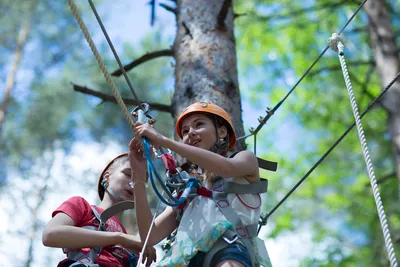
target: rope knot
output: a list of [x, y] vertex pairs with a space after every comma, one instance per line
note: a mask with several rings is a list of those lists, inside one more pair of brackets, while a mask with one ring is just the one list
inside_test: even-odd
[[331, 37], [329, 38], [328, 39], [328, 44], [330, 48], [336, 52], [339, 52], [340, 55], [343, 55], [343, 47], [344, 47], [342, 38], [337, 33], [333, 33]]

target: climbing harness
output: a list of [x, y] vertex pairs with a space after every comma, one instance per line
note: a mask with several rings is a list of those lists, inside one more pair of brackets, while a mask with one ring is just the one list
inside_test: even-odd
[[347, 90], [349, 95], [350, 101], [355, 119], [358, 134], [359, 138], [362, 148], [363, 155], [367, 169], [368, 174], [373, 192], [374, 199], [376, 204], [381, 226], [383, 232], [385, 243], [386, 248], [388, 253], [391, 266], [394, 267], [398, 265], [397, 263], [388, 225], [382, 201], [380, 196], [379, 189], [377, 183], [371, 158], [369, 154], [369, 150], [360, 117], [357, 104], [353, 90], [344, 55], [344, 45], [340, 35], [334, 33], [328, 41], [329, 47], [338, 53], [339, 58], [345, 82]]
[[[80, 249], [71, 249], [63, 248], [63, 252], [66, 254], [68, 259], [69, 259], [75, 262], [68, 266], [72, 267], [84, 265], [87, 267], [99, 267], [99, 265], [95, 263], [96, 260], [99, 256], [104, 247], [99, 246], [92, 248], [87, 252], [84, 252]], [[103, 211], [104, 212], [100, 215], [94, 206], [91, 206], [92, 211], [96, 219], [99, 223], [99, 227], [91, 226], [84, 226], [81, 228], [98, 231], [106, 231], [106, 221], [116, 214], [125, 210], [134, 208], [134, 201], [122, 201]], [[112, 248], [112, 253], [115, 257], [120, 259], [124, 259], [126, 263], [129, 267], [134, 267], [137, 263], [137, 258], [136, 254], [119, 245], [113, 245]]]
[[[171, 194], [169, 190], [175, 193], [172, 199], [173, 203], [169, 202], [162, 197], [154, 183], [154, 178], [151, 173], [154, 173], [160, 184], [164, 185], [152, 163], [147, 166], [149, 166], [149, 178], [157, 195], [163, 203], [167, 205], [177, 207], [178, 211], [183, 211], [190, 200], [197, 196], [201, 196], [209, 198], [213, 200], [218, 208], [225, 217], [233, 226], [232, 230], [227, 230], [212, 249], [206, 253], [206, 255], [203, 266], [209, 266], [212, 258], [216, 253], [230, 244], [238, 242], [244, 245], [251, 256], [253, 265], [259, 261], [254, 251], [254, 241], [263, 252], [264, 261], [270, 261], [263, 241], [257, 237], [257, 228], [258, 224], [244, 226], [236, 213], [227, 199], [227, 194], [235, 194], [243, 205], [250, 209], [258, 209], [261, 204], [261, 198], [259, 194], [267, 192], [268, 185], [268, 181], [264, 179], [257, 183], [251, 184], [239, 184], [232, 182], [227, 182], [222, 178], [218, 178], [211, 191], [200, 185], [197, 179], [190, 177], [184, 169], [175, 168], [175, 173], [171, 176], [171, 171], [167, 171], [164, 190], [167, 194]], [[241, 198], [240, 194], [256, 194], [259, 200], [259, 204], [254, 206], [247, 203]], [[275, 171], [277, 166], [275, 162], [264, 161], [264, 166], [267, 166], [268, 170]], [[145, 153], [149, 163], [152, 159], [148, 156], [149, 150], [149, 143], [145, 141]], [[169, 249], [174, 239], [174, 235], [172, 235], [169, 242], [163, 245], [164, 249]], [[191, 181], [195, 181], [197, 185], [192, 187], [188, 186]], [[149, 230], [146, 240], [148, 240], [151, 230]], [[165, 166], [172, 166], [166, 162]]]

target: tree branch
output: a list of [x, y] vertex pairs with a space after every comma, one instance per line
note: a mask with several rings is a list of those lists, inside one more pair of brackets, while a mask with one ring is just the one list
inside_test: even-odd
[[[124, 70], [127, 72], [137, 66], [141, 64], [156, 58], [166, 56], [173, 56], [173, 52], [174, 53], [172, 49], [166, 49], [164, 50], [156, 51], [149, 53], [147, 53], [139, 58], [124, 66]], [[111, 73], [112, 76], [120, 76], [122, 75], [122, 71], [119, 69]]]
[[242, 16], [246, 16], [248, 14], [246, 13], [234, 13], [234, 19], [236, 19]]
[[[396, 178], [396, 174], [397, 174], [395, 170], [394, 172], [386, 174], [387, 175], [383, 175], [383, 176], [376, 179], [377, 180], [377, 184], [381, 184], [389, 180], [389, 179]], [[364, 185], [367, 187], [371, 184], [369, 182]]]
[[[321, 72], [328, 71], [334, 71], [341, 70], [341, 65], [333, 65], [331, 66], [321, 67], [321, 68], [316, 70], [309, 73], [308, 76], [314, 76], [320, 74]], [[373, 65], [375, 64], [374, 60], [365, 61], [361, 60], [359, 61], [351, 61], [346, 64], [349, 66], [356, 66], [369, 65]]]
[[[115, 99], [112, 95], [105, 94], [101, 92], [90, 89], [84, 86], [77, 85], [72, 83], [74, 91], [79, 92], [90, 95], [100, 98], [103, 102], [108, 102], [117, 103]], [[172, 114], [172, 109], [171, 105], [166, 105], [164, 104], [147, 102], [150, 106], [153, 109], [159, 111], [170, 113]], [[123, 98], [123, 101], [127, 104], [133, 105], [137, 105], [139, 104], [135, 99], [131, 99]]]
[[193, 38], [193, 37], [189, 28], [186, 24], [185, 21], [182, 21], [182, 25], [185, 29], [187, 35], [188, 34], [191, 38], [192, 40]]
[[[362, 88], [362, 92], [366, 95], [373, 100], [374, 98], [375, 100], [376, 96], [372, 95], [372, 93], [368, 91], [368, 87], [367, 86], [369, 82], [372, 72], [374, 69], [373, 65], [372, 64], [370, 69], [366, 74], [366, 78], [364, 82], [362, 82], [359, 80], [357, 75], [352, 75], [351, 77], [355, 83], [359, 84]], [[377, 104], [381, 106], [384, 110], [388, 111], [390, 110], [386, 107], [385, 106], [381, 100], [378, 100], [375, 104], [375, 105]], [[349, 73], [350, 75], [350, 72]]]
[[0, 130], [2, 126], [5, 119], [7, 109], [9, 104], [11, 100], [11, 91], [14, 89], [15, 81], [20, 64], [23, 53], [23, 49], [27, 41], [30, 30], [30, 15], [27, 20], [23, 21], [20, 29], [18, 34], [16, 46], [13, 56], [14, 58], [10, 65], [11, 65], [11, 69], [6, 78], [6, 85], [4, 97], [0, 104]]
[[265, 16], [263, 16], [257, 15], [257, 18], [263, 20], [282, 19], [286, 19], [292, 17], [296, 17], [309, 12], [315, 12], [320, 10], [329, 9], [334, 9], [342, 6], [343, 4], [348, 3], [352, 3], [351, 1], [347, 0], [343, 0], [339, 2], [337, 2], [327, 3], [319, 5], [315, 5], [310, 7], [299, 9], [293, 10], [285, 14], [273, 14]]
[[149, 4], [150, 4], [151, 8], [151, 26], [155, 25], [154, 24], [155, 18], [156, 15], [155, 14], [155, 8], [156, 2], [155, 0], [151, 0]]
[[232, 0], [224, 0], [223, 4], [219, 13], [217, 17], [217, 28], [224, 30], [226, 29], [225, 25], [225, 21], [228, 11], [231, 6], [232, 2]]
[[163, 3], [161, 3], [158, 5], [162, 7], [168, 11], [169, 11], [176, 15], [177, 13], [177, 9], [167, 5]]

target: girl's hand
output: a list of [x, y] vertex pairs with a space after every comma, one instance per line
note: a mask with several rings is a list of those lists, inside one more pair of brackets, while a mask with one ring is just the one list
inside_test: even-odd
[[129, 144], [129, 150], [128, 155], [132, 171], [131, 176], [133, 181], [137, 180], [141, 180], [145, 182], [147, 182], [147, 162], [143, 155], [143, 152], [142, 145], [141, 141], [137, 142], [136, 139], [132, 139], [130, 143]]
[[134, 125], [135, 140], [139, 143], [139, 142], [143, 142], [141, 140], [142, 137], [146, 137], [154, 147], [158, 148], [158, 147], [162, 146], [162, 142], [165, 137], [156, 131], [152, 126], [148, 124], [144, 124], [140, 122], [136, 122]]

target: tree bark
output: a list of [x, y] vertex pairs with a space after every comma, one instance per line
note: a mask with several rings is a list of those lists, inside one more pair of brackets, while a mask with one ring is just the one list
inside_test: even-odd
[[[232, 8], [231, 6], [227, 12], [225, 20], [225, 27], [221, 29], [218, 25], [218, 16], [223, 5], [224, 1], [214, 0], [177, 0], [177, 33], [174, 45], [174, 57], [176, 61], [175, 78], [175, 90], [172, 102], [173, 110], [173, 114], [175, 118], [180, 114], [185, 107], [197, 101], [208, 101], [221, 106], [231, 115], [237, 136], [243, 136], [244, 131], [241, 113], [241, 105], [237, 71], [236, 52], [234, 33], [234, 17]], [[240, 140], [236, 146], [237, 151], [245, 149], [245, 145], [244, 140]]]
[[5, 120], [6, 112], [7, 108], [11, 100], [11, 92], [14, 87], [17, 73], [20, 63], [22, 55], [23, 48], [27, 40], [30, 29], [30, 21], [26, 19], [21, 26], [20, 30], [18, 34], [16, 46], [15, 50], [13, 54], [13, 60], [11, 64], [11, 68], [6, 78], [6, 87], [5, 94], [1, 102], [0, 107], [0, 131]]
[[[397, 74], [400, 70], [400, 60], [397, 49], [395, 34], [391, 24], [390, 17], [385, 0], [375, 0], [373, 1], [367, 1], [364, 7], [368, 15], [368, 28], [370, 35], [372, 46], [374, 50], [376, 66], [382, 88], [386, 87]], [[397, 81], [386, 94], [382, 100], [383, 105], [388, 113], [388, 119], [387, 124], [388, 130], [391, 136], [395, 160], [398, 181], [400, 181], [400, 81]]]

